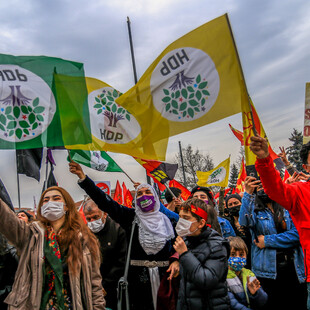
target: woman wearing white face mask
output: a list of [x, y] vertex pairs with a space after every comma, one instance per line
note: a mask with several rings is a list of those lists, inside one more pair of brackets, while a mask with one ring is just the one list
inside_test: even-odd
[[[174, 244], [174, 248], [180, 256], [179, 260], [180, 264], [180, 289], [178, 298], [177, 309], [182, 310], [190, 309], [194, 310], [207, 309], [230, 309], [230, 303], [225, 282], [228, 270], [229, 244], [215, 230], [211, 229], [207, 223], [208, 219], [207, 206], [205, 202], [199, 199], [193, 198], [181, 204], [179, 214], [180, 218], [177, 224], [176, 229], [178, 236]], [[185, 241], [181, 238], [184, 237]]]
[[130, 309], [139, 310], [152, 310], [156, 309], [157, 295], [160, 282], [166, 272], [171, 273], [171, 278], [178, 273], [178, 262], [176, 261], [170, 264], [169, 259], [173, 253], [172, 241], [174, 237], [174, 233], [172, 225], [169, 219], [159, 211], [160, 205], [159, 199], [154, 189], [149, 184], [142, 184], [137, 187], [135, 198], [135, 209], [128, 208], [118, 204], [107, 195], [98, 187], [94, 183], [90, 178], [85, 175], [80, 165], [72, 161], [69, 165], [71, 172], [79, 177], [79, 184], [93, 200], [101, 210], [108, 213], [110, 217], [118, 223], [125, 229], [128, 237], [130, 236], [133, 221], [136, 220], [137, 224], [133, 235], [128, 280], [129, 286], [129, 291]]
[[37, 221], [28, 225], [16, 217], [2, 201], [0, 208], [0, 230], [12, 244], [14, 244], [21, 254], [20, 261], [16, 274], [13, 290], [4, 302], [9, 304], [8, 309], [48, 309], [52, 310], [69, 309], [105, 309], [105, 302], [103, 294], [99, 269], [100, 259], [100, 254], [97, 240], [84, 223], [76, 209], [73, 199], [62, 187], [50, 187], [42, 195], [38, 207]]

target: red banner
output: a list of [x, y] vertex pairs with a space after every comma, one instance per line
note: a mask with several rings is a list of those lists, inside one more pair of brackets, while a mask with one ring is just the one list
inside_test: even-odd
[[191, 192], [181, 184], [175, 180], [171, 180], [169, 183], [169, 187], [173, 187], [178, 188], [182, 191], [181, 196], [184, 201], [186, 201], [189, 197], [191, 194]]
[[123, 204], [123, 198], [122, 189], [120, 185], [119, 181], [117, 181], [115, 190], [114, 194], [113, 199], [114, 200], [120, 204]]
[[127, 188], [124, 182], [122, 183], [123, 193], [123, 197], [124, 205], [129, 208], [132, 208], [132, 202], [133, 198], [130, 191]]

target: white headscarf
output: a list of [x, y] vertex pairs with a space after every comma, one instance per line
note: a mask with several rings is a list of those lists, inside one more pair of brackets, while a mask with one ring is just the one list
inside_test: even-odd
[[[152, 186], [148, 184], [142, 184], [137, 187], [135, 197], [135, 201], [136, 209], [135, 209], [139, 227], [139, 240], [141, 245], [144, 250], [148, 255], [152, 254], [156, 254], [165, 246], [166, 242], [174, 237], [174, 231], [171, 223], [168, 217], [159, 211], [160, 207], [160, 202], [157, 194]], [[155, 199], [155, 204], [153, 212], [143, 212], [137, 205], [137, 192], [142, 188], [148, 188], [152, 193]]]

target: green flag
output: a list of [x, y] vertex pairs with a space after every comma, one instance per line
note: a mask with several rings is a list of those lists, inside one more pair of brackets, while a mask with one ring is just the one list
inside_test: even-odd
[[78, 163], [99, 171], [112, 172], [123, 172], [123, 171], [117, 164], [106, 152], [102, 151], [94, 151], [74, 150], [70, 150], [70, 155], [72, 160]]
[[83, 64], [62, 59], [43, 56], [15, 56], [0, 54], [0, 149], [24, 149], [45, 147], [61, 147], [66, 144], [89, 143], [91, 139], [89, 128], [89, 116], [87, 104], [87, 92], [84, 74]]

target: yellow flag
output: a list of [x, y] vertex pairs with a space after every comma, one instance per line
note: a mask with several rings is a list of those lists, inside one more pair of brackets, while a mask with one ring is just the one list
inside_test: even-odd
[[[242, 110], [243, 132], [244, 148], [245, 152], [246, 166], [247, 175], [257, 176], [257, 171], [256, 173], [255, 166], [256, 156], [250, 149], [250, 141], [251, 143], [250, 137], [254, 135], [253, 123], [254, 121], [256, 131], [258, 135], [268, 140], [267, 136], [257, 113], [251, 98], [249, 98], [249, 102], [242, 102]], [[285, 166], [282, 161], [271, 148], [269, 141], [268, 142], [268, 146], [270, 155], [273, 160], [275, 164], [277, 169], [280, 170]], [[251, 109], [249, 108], [251, 104]]]
[[147, 128], [149, 132], [149, 138], [154, 141], [181, 133], [216, 121], [237, 113], [241, 112], [241, 101], [247, 100], [246, 89], [227, 15], [223, 15], [203, 25], [180, 38], [167, 47], [145, 72], [136, 85], [115, 101], [135, 115], [142, 128]]
[[202, 186], [217, 186], [226, 187], [228, 184], [229, 173], [230, 163], [230, 157], [229, 157], [218, 165], [217, 167], [211, 170], [206, 172], [198, 171], [196, 172], [198, 179], [197, 185]]
[[66, 145], [66, 148], [71, 149], [93, 150], [108, 151], [127, 154], [132, 156], [146, 158], [144, 159], [165, 160], [167, 144], [167, 138], [154, 143], [148, 139], [144, 139], [144, 134], [139, 123], [135, 117], [128, 111], [114, 101], [122, 94], [107, 84], [99, 80], [92, 78], [86, 78], [86, 82], [88, 93], [88, 106], [90, 118], [90, 124], [92, 136], [92, 143], [83, 145]]

